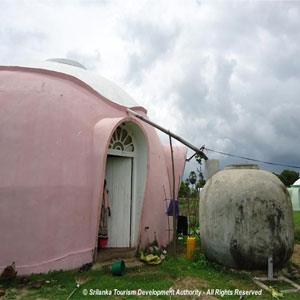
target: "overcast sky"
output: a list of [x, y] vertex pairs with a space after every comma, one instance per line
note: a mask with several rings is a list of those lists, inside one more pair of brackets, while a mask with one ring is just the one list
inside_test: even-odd
[[[69, 1], [41, 0], [22, 1], [0, 0], [0, 64], [4, 64], [35, 59], [42, 60], [59, 57], [77, 60], [90, 70], [110, 79], [127, 91], [138, 103], [146, 108], [151, 119], [181, 136], [200, 148], [204, 144], [207, 148], [284, 164], [300, 165], [300, 1], [217, 1], [175, 0], [145, 1], [103, 0]], [[231, 163], [251, 163], [246, 160], [232, 159], [207, 152], [209, 158], [220, 158], [222, 167]], [[284, 169], [261, 164], [262, 169], [280, 172]], [[196, 163], [188, 163], [186, 173], [196, 167]]]

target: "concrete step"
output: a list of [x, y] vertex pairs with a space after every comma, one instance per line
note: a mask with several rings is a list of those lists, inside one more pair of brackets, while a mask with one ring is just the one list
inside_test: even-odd
[[109, 261], [115, 259], [120, 259], [131, 258], [135, 257], [136, 252], [136, 248], [100, 248], [102, 249], [98, 250], [96, 261], [97, 262], [102, 262]]

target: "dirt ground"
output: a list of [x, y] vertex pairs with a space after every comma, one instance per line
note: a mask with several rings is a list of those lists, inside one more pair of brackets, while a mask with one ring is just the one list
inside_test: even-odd
[[294, 248], [294, 252], [292, 258], [291, 257], [292, 262], [296, 263], [300, 268], [300, 245], [296, 244], [295, 244]]
[[[175, 291], [178, 289], [182, 291], [185, 290], [193, 290], [197, 289], [203, 291], [207, 290], [209, 286], [208, 282], [205, 280], [189, 276], [184, 276], [186, 277], [176, 279], [173, 286], [172, 287]], [[211, 300], [218, 299], [218, 298], [211, 296], [205, 295], [201, 295], [200, 299], [199, 297], [195, 295], [196, 296], [189, 296], [188, 299], [192, 300], [196, 299]], [[182, 298], [184, 296], [177, 296]]]

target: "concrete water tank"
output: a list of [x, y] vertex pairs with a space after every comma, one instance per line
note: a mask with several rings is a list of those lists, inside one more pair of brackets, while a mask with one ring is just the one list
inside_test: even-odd
[[285, 265], [293, 253], [294, 234], [292, 205], [289, 194], [285, 186], [276, 176], [269, 172], [260, 170], [256, 165], [239, 165], [228, 167], [212, 176], [207, 182], [203, 190], [200, 201], [200, 223], [201, 245], [207, 258], [229, 267], [247, 269], [266, 269], [268, 262], [268, 256], [272, 254], [275, 267], [280, 267]]

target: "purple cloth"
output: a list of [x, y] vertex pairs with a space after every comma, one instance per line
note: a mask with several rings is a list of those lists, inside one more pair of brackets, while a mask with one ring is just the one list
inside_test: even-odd
[[[166, 213], [169, 216], [173, 216], [173, 200], [171, 199], [168, 209]], [[175, 217], [178, 218], [179, 212], [178, 200], [175, 200]]]

